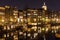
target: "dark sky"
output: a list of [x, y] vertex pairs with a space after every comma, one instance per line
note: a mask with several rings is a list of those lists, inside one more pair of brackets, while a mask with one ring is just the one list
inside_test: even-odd
[[60, 8], [60, 0], [45, 0], [47, 1], [43, 0], [0, 0], [0, 6], [9, 5], [13, 7], [15, 6], [19, 9], [24, 9], [25, 7], [32, 8], [41, 8], [41, 6], [42, 6], [44, 1], [45, 1], [48, 8], [54, 10], [59, 10]]

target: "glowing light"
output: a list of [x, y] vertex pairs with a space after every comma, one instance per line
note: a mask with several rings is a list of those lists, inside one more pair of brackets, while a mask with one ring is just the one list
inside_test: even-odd
[[30, 23], [33, 25], [37, 25], [37, 23]]
[[13, 38], [14, 36], [14, 40], [18, 40], [18, 37], [14, 35]]
[[10, 20], [11, 21], [13, 21], [12, 17]]
[[30, 32], [27, 36], [31, 36]]
[[58, 38], [60, 38], [60, 34], [56, 33], [55, 36]]
[[19, 19], [21, 20], [22, 23], [23, 21], [23, 19]]
[[5, 6], [5, 8], [10, 8], [10, 6]]
[[10, 28], [11, 27], [7, 26], [7, 30], [10, 30]]
[[50, 29], [46, 28], [46, 32]]
[[6, 26], [4, 26], [4, 30], [6, 30]]
[[36, 19], [33, 20], [36, 21]]
[[4, 19], [2, 19], [2, 22], [4, 22]]
[[11, 29], [15, 28], [13, 27], [15, 26], [11, 25]]
[[11, 36], [13, 36], [13, 33], [11, 33]]
[[4, 34], [4, 37], [6, 37], [6, 34]]
[[26, 36], [26, 33], [24, 33], [24, 36]]
[[45, 1], [44, 4], [42, 7], [44, 10], [47, 10], [47, 6], [45, 5]]
[[9, 34], [7, 34], [7, 37], [9, 37]]
[[5, 10], [5, 8], [4, 7], [0, 7], [0, 9]]
[[58, 21], [58, 18], [55, 20]]
[[20, 20], [18, 17], [18, 24]]
[[56, 29], [59, 29], [59, 27], [56, 27]]
[[29, 33], [31, 29], [29, 27], [28, 29]]
[[42, 28], [43, 32], [45, 29], [46, 28]]
[[23, 32], [19, 32], [20, 35], [24, 33]]

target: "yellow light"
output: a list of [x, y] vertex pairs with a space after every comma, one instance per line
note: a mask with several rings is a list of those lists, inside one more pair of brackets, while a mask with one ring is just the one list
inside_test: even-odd
[[30, 29], [37, 29], [37, 27], [33, 27]]
[[34, 33], [34, 39], [38, 34], [39, 33]]
[[36, 21], [36, 19], [33, 20]]
[[33, 12], [36, 13], [36, 11]]
[[11, 21], [13, 21], [12, 17], [10, 20]]
[[6, 34], [4, 34], [4, 37], [6, 37]]
[[4, 26], [4, 30], [6, 30], [6, 26]]
[[20, 21], [19, 17], [18, 19], [18, 23]]
[[46, 30], [44, 29], [46, 28], [42, 28], [42, 31]]
[[16, 18], [17, 18], [17, 16], [13, 17]]
[[55, 20], [58, 21], [58, 18]]
[[30, 28], [28, 28], [29, 33], [30, 32]]
[[56, 33], [55, 36], [58, 38], [60, 38], [60, 34]]
[[5, 38], [1, 38], [3, 39], [0, 39], [1, 40], [5, 40]]
[[4, 22], [4, 19], [2, 19], [2, 22]]
[[37, 25], [37, 23], [31, 23], [31, 25]]
[[5, 6], [5, 8], [10, 8], [10, 6]]
[[7, 30], [10, 30], [10, 28], [11, 27], [7, 26]]
[[46, 28], [46, 32], [50, 29]]
[[35, 32], [37, 29], [37, 27], [35, 26], [30, 29], [33, 29]]
[[54, 32], [52, 29], [52, 34]]
[[16, 10], [12, 11], [15, 13], [18, 13], [18, 11]]
[[9, 37], [9, 34], [7, 34], [7, 37]]
[[46, 21], [49, 21], [47, 18]]
[[5, 8], [4, 7], [0, 7], [0, 9], [5, 10]]
[[15, 28], [13, 27], [15, 26], [11, 25], [11, 29]]
[[14, 37], [14, 40], [18, 40], [18, 38], [15, 34], [13, 37]]
[[28, 18], [28, 23], [30, 23], [30, 18]]
[[21, 20], [22, 23], [23, 21], [23, 19], [19, 19]]
[[27, 36], [31, 36], [30, 32]]
[[26, 36], [26, 33], [24, 33], [24, 36]]
[[19, 32], [20, 35], [24, 33], [23, 32]]
[[59, 29], [58, 25], [56, 28], [57, 29]]
[[13, 33], [11, 33], [11, 36], [13, 36]]

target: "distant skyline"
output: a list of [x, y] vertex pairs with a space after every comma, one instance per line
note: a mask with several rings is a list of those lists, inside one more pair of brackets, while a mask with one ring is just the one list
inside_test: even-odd
[[14, 7], [15, 6], [19, 9], [25, 9], [26, 7], [31, 8], [37, 8], [35, 9], [40, 8], [41, 8], [43, 4], [43, 2], [46, 2], [46, 4], [48, 8], [49, 9], [56, 10], [60, 10], [60, 0], [0, 0], [0, 6], [10, 5], [10, 6]]

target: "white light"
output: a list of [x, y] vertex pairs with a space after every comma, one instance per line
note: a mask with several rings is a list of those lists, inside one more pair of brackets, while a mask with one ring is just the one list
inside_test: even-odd
[[59, 27], [56, 27], [56, 29], [59, 29]]
[[34, 13], [36, 13], [35, 10]]
[[37, 25], [37, 23], [30, 23], [33, 25]]
[[58, 19], [55, 20], [58, 21]]
[[19, 32], [20, 35], [24, 33], [23, 32]]
[[50, 29], [46, 28], [46, 32]]
[[22, 23], [23, 21], [23, 19], [19, 19], [21, 20]]
[[4, 37], [6, 37], [6, 34], [4, 34]]
[[54, 32], [52, 29], [52, 34]]
[[24, 33], [24, 36], [26, 36], [26, 33]]
[[46, 29], [42, 28], [43, 31]]
[[4, 30], [6, 30], [6, 26], [4, 26]]
[[7, 37], [9, 37], [9, 34], [7, 34]]
[[11, 33], [11, 36], [13, 36], [13, 33]]
[[18, 17], [18, 23], [20, 19]]
[[34, 39], [38, 34], [39, 33], [34, 33]]
[[12, 26], [11, 24], [11, 29], [14, 28], [13, 24]]
[[23, 16], [18, 17], [21, 18], [23, 18]]
[[10, 30], [10, 28], [11, 27], [7, 26], [7, 30]]
[[2, 19], [2, 22], [4, 22], [4, 19]]
[[31, 36], [30, 32], [27, 36]]

